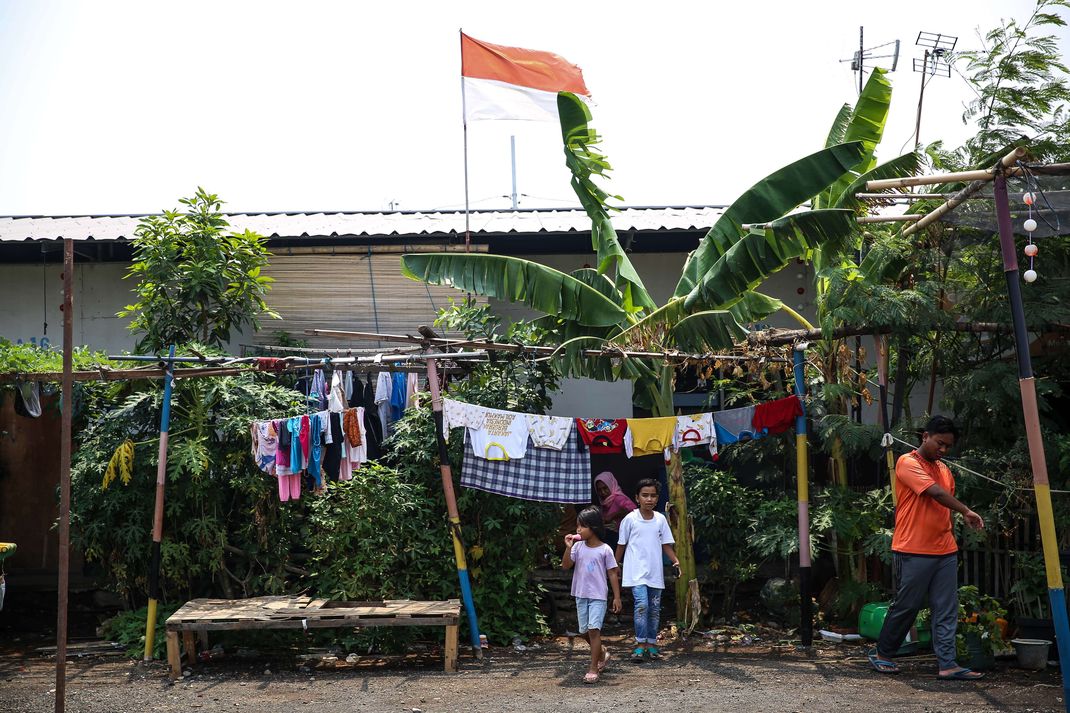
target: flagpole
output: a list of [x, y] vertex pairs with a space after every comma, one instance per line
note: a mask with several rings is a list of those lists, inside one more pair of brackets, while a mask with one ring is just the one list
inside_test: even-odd
[[463, 71], [463, 27], [459, 31], [459, 37], [461, 44], [462, 70], [462, 114], [463, 136], [464, 191], [465, 235], [465, 253], [470, 252], [470, 218], [469, 195], [468, 154], [467, 117], [465, 89]]

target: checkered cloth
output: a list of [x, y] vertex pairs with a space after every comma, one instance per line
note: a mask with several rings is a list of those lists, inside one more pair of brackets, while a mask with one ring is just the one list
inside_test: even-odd
[[526, 455], [522, 458], [505, 461], [493, 461], [478, 457], [474, 452], [466, 431], [464, 456], [461, 466], [461, 484], [466, 487], [525, 500], [571, 504], [590, 503], [592, 495], [590, 452], [580, 441], [577, 429], [573, 428], [562, 450], [536, 447], [529, 439]]

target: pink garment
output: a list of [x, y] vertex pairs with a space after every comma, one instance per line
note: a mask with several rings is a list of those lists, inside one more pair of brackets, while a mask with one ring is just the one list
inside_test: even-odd
[[279, 493], [280, 501], [285, 502], [292, 500], [299, 500], [301, 493], [301, 476], [298, 472], [297, 474], [283, 475], [277, 476], [278, 480]]
[[608, 496], [601, 500], [603, 521], [608, 525], [617, 525], [623, 517], [637, 508], [636, 503], [623, 492], [613, 474], [606, 470], [595, 477], [595, 483], [603, 483], [610, 491]]

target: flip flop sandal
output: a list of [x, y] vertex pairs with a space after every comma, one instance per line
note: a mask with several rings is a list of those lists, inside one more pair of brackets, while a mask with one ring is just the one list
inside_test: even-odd
[[631, 657], [631, 661], [635, 663], [643, 663], [645, 660], [645, 647], [637, 647], [632, 653]]
[[605, 647], [603, 647], [603, 655], [597, 665], [598, 672], [601, 673], [607, 666], [610, 660], [611, 656], [609, 650]]
[[975, 672], [968, 668], [964, 668], [949, 674], [939, 674], [935, 677], [939, 680], [975, 681], [984, 678], [985, 674], [980, 672]]
[[591, 684], [596, 683], [599, 679], [599, 674], [592, 672], [587, 672], [584, 677], [584, 684]]
[[660, 652], [657, 648], [653, 647], [647, 647], [646, 655], [652, 660], [659, 660], [663, 657]]
[[899, 666], [893, 662], [884, 660], [877, 657], [876, 653], [870, 653], [867, 657], [874, 670], [883, 674], [894, 674], [899, 673]]

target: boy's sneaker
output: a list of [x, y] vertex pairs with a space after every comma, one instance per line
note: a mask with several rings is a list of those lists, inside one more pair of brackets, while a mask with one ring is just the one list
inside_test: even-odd
[[646, 654], [649, 659], [653, 660], [657, 660], [661, 659], [661, 653], [656, 647], [652, 646], [648, 646], [646, 650]]
[[636, 647], [631, 656], [631, 661], [634, 663], [643, 663], [645, 660], [645, 656], [646, 650], [642, 647]]

